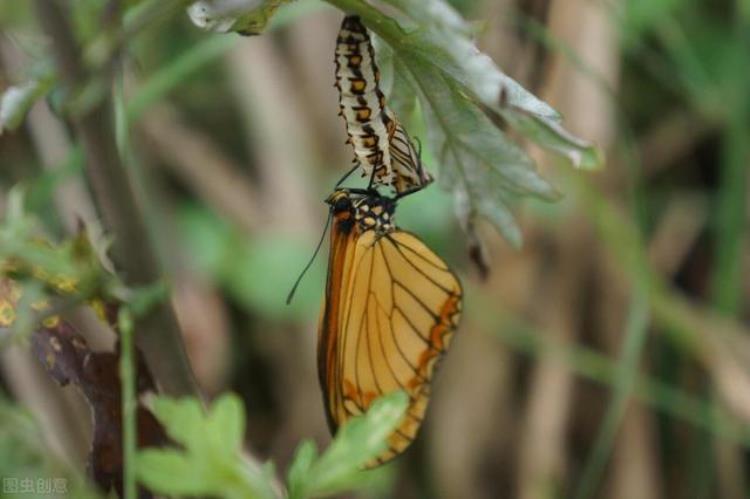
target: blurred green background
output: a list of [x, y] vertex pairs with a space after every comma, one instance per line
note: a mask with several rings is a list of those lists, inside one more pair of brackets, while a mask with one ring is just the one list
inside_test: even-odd
[[[750, 372], [748, 199], [750, 152], [750, 3], [742, 0], [455, 0], [451, 2], [476, 27], [478, 44], [504, 71], [561, 112], [567, 129], [605, 150], [607, 166], [598, 173], [574, 172], [559, 158], [529, 147], [541, 170], [565, 197], [556, 204], [526, 199], [515, 207], [525, 241], [516, 251], [488, 225], [479, 227], [492, 266], [484, 283], [468, 258], [466, 241], [453, 215], [453, 199], [436, 185], [399, 203], [398, 225], [416, 232], [459, 273], [467, 290], [464, 321], [436, 378], [432, 404], [419, 439], [370, 495], [392, 497], [473, 497], [741, 498], [749, 496]], [[200, 385], [210, 395], [233, 389], [244, 399], [248, 414], [247, 443], [253, 454], [285, 467], [302, 437], [328, 442], [315, 365], [316, 324], [326, 272], [326, 249], [305, 277], [290, 307], [285, 296], [316, 245], [327, 213], [323, 200], [352, 159], [333, 86], [333, 48], [342, 13], [322, 2], [302, 0], [280, 9], [268, 32], [259, 37], [217, 36], [197, 30], [182, 11], [150, 20], [126, 45], [121, 90], [131, 124], [128, 154], [152, 240], [174, 293], [172, 298]], [[27, 188], [27, 209], [41, 217], [49, 233], [62, 238], [77, 219], [96, 219], [68, 125], [55, 113], [63, 98], [53, 92], [17, 131], [0, 136], [0, 205], [19, 182]], [[86, 452], [87, 418], [75, 393], [56, 394], [20, 345], [1, 351], [0, 387], [38, 415], [52, 446], [63, 459], [77, 463]], [[45, 72], [45, 42], [27, 2], [0, 3], [0, 90]], [[76, 29], [82, 40], [99, 29], [101, 1], [75, 0]], [[113, 338], [88, 330], [91, 344], [110, 347]], [[434, 173], [438, 167], [425, 149], [423, 160]], [[424, 126], [416, 119], [412, 135], [425, 136]]]

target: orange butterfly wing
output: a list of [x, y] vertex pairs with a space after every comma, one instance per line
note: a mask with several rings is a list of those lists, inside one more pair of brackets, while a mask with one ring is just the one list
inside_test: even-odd
[[361, 235], [349, 220], [341, 218], [334, 223], [326, 297], [319, 333], [318, 357], [320, 380], [329, 424], [333, 432], [350, 418], [363, 413], [376, 398], [396, 390], [403, 390], [410, 396], [410, 403], [404, 420], [389, 438], [387, 450], [368, 466], [380, 464], [391, 459], [405, 450], [414, 439], [424, 417], [430, 394], [430, 383], [437, 363], [449, 346], [460, 316], [462, 299], [461, 284], [444, 262], [411, 233], [397, 230], [378, 238], [374, 231], [364, 231]]

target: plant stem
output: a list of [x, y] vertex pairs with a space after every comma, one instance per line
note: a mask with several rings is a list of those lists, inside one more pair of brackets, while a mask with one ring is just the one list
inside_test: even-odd
[[136, 443], [137, 437], [136, 412], [136, 404], [133, 338], [133, 322], [131, 313], [126, 306], [119, 311], [118, 322], [120, 337], [120, 362], [119, 366], [121, 385], [121, 400], [123, 435], [123, 488], [124, 492], [123, 499], [135, 499], [137, 494], [135, 475]]
[[729, 316], [736, 316], [741, 309], [743, 277], [742, 268], [742, 258], [744, 246], [746, 215], [746, 188], [748, 180], [747, 162], [750, 158], [750, 148], [746, 142], [750, 128], [746, 125], [748, 116], [744, 108], [749, 106], [747, 100], [741, 98], [740, 78], [733, 87], [734, 93], [741, 104], [729, 111], [730, 116], [726, 124], [722, 146], [723, 156], [720, 186], [718, 193], [715, 226], [715, 268], [713, 272], [711, 293], [713, 305], [719, 313]]
[[640, 282], [634, 286], [630, 312], [626, 328], [622, 355], [617, 367], [613, 399], [606, 413], [588, 460], [583, 471], [575, 497], [579, 499], [586, 499], [593, 496], [600, 480], [614, 443], [617, 433], [626, 411], [638, 377], [638, 363], [647, 335], [649, 318], [649, 307], [647, 283]]
[[[86, 171], [104, 227], [115, 237], [112, 247], [113, 262], [127, 284], [135, 287], [148, 285], [159, 279], [159, 271], [156, 258], [148, 241], [144, 217], [137, 204], [131, 182], [118, 154], [113, 127], [111, 98], [107, 96], [80, 115], [74, 116], [74, 124], [86, 157]], [[174, 313], [168, 302], [156, 307], [136, 325], [136, 342], [143, 352], [163, 391], [171, 395], [198, 394], [181, 339], [180, 332]], [[58, 0], [36, 0], [35, 5], [40, 24], [52, 40], [51, 47], [60, 77], [70, 95], [84, 86], [88, 76], [81, 59], [80, 52], [71, 27], [66, 3]]]

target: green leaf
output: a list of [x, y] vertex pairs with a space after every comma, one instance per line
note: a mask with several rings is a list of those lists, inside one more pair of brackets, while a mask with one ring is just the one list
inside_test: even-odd
[[174, 441], [181, 445], [183, 449], [150, 449], [138, 453], [136, 474], [139, 480], [157, 493], [169, 495], [196, 495], [229, 498], [277, 498], [272, 486], [273, 476], [273, 465], [261, 467], [247, 459], [241, 452], [244, 431], [245, 413], [240, 399], [236, 395], [226, 394], [219, 398], [207, 412], [203, 410], [201, 403], [194, 398], [172, 399], [165, 397], [156, 397], [152, 404], [154, 413]]
[[360, 471], [363, 466], [387, 449], [387, 438], [400, 423], [408, 407], [409, 400], [406, 392], [398, 391], [387, 395], [375, 401], [364, 415], [352, 419], [340, 428], [331, 444], [318, 460], [310, 464], [315, 452], [308, 443], [304, 443], [297, 453], [290, 475], [290, 483], [294, 484], [292, 497], [298, 498], [330, 495], [357, 488], [368, 482], [374, 472]]
[[287, 475], [287, 480], [290, 499], [302, 497], [303, 487], [306, 479], [314, 462], [317, 457], [317, 450], [315, 444], [312, 440], [305, 440], [298, 447], [293, 460], [289, 468]]
[[395, 71], [395, 55], [393, 49], [378, 36], [373, 34], [372, 39], [376, 54], [376, 59], [381, 76], [381, 82], [380, 86], [388, 100], [388, 106], [405, 126], [409, 127], [415, 112], [417, 100], [414, 89], [405, 76], [402, 71]]
[[559, 120], [560, 116], [558, 112], [526, 90], [517, 82], [503, 73], [487, 55], [479, 51], [471, 39], [474, 30], [445, 0], [424, 0], [418, 3], [406, 0], [385, 0], [406, 15], [398, 20], [409, 28], [407, 35], [395, 40], [394, 48], [400, 52], [403, 46], [425, 61], [430, 59], [433, 64], [459, 82], [483, 104], [492, 108], [498, 107], [500, 93], [505, 89], [511, 102], [515, 105], [546, 119]]
[[193, 3], [188, 7], [187, 11], [190, 18], [195, 25], [208, 31], [223, 33], [234, 32], [244, 35], [257, 35], [264, 31], [269, 21], [279, 6], [292, 0], [202, 0]]
[[419, 89], [428, 125], [428, 142], [441, 169], [440, 180], [445, 189], [453, 191], [456, 202], [456, 213], [463, 227], [470, 231], [476, 217], [481, 216], [491, 221], [506, 239], [516, 246], [521, 244], [521, 235], [509, 207], [513, 197], [524, 195], [553, 200], [559, 197], [558, 192], [538, 174], [532, 161], [521, 149], [512, 142], [478, 109], [440, 72], [430, 66], [416, 64], [411, 69], [414, 85]]
[[8, 87], [3, 93], [0, 99], [0, 136], [5, 131], [12, 131], [19, 127], [28, 112], [38, 99], [42, 98], [51, 89], [55, 80], [54, 75], [50, 74], [40, 78], [29, 81], [21, 85]]
[[598, 170], [605, 161], [601, 150], [585, 141], [571, 134], [558, 123], [550, 120], [545, 120], [512, 105], [508, 105], [500, 114], [512, 127], [520, 133], [530, 138], [539, 145], [547, 149], [555, 152], [565, 157], [579, 169], [590, 170]]
[[462, 186], [458, 184], [454, 190], [455, 212], [463, 228], [470, 237], [470, 241], [479, 241], [478, 237], [475, 232], [475, 219], [480, 216], [488, 219], [513, 247], [518, 248], [522, 245], [522, 235], [506, 200], [498, 194], [492, 194], [491, 190], [479, 182]]
[[230, 394], [225, 394], [215, 401], [208, 418], [208, 435], [212, 440], [214, 444], [228, 450], [232, 449], [237, 450], [241, 448], [245, 429], [245, 421], [244, 412], [241, 400], [237, 396]]
[[138, 453], [136, 464], [136, 473], [140, 481], [144, 483], [148, 488], [159, 491], [167, 491], [171, 494], [182, 495], [197, 495], [209, 493], [206, 487], [206, 483], [198, 467], [182, 453], [178, 451], [161, 449], [148, 449]]
[[164, 426], [170, 438], [176, 442], [188, 447], [194, 442], [193, 437], [197, 434], [202, 434], [203, 430], [204, 418], [203, 409], [199, 401], [193, 398], [174, 399], [166, 397], [156, 397], [153, 402], [152, 406], [152, 410], [156, 417]]
[[[486, 108], [503, 115], [513, 127], [524, 117], [529, 117], [537, 125], [518, 127], [518, 131], [543, 147], [555, 144], [553, 151], [561, 153], [571, 161], [574, 166], [584, 168], [598, 167], [601, 163], [579, 162], [579, 158], [590, 159], [593, 146], [586, 141], [574, 137], [561, 127], [559, 113], [529, 92], [513, 79], [504, 74], [488, 56], [479, 51], [471, 38], [472, 28], [444, 0], [427, 0], [420, 2], [411, 2], [404, 0], [386, 0], [407, 16], [399, 20], [407, 26], [407, 33], [399, 35], [393, 30], [386, 30], [389, 36], [383, 35], [402, 59], [410, 63], [416, 60], [434, 66], [461, 86], [463, 92]], [[550, 133], [563, 135], [554, 141], [547, 137]]]
[[169, 287], [165, 281], [159, 280], [150, 285], [145, 286], [133, 289], [128, 298], [130, 309], [136, 317], [143, 317], [156, 306], [161, 303], [169, 300]]

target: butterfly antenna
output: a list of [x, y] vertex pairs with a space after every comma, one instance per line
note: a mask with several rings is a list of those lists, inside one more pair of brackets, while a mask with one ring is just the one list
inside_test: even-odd
[[415, 136], [414, 139], [416, 141], [418, 148], [417, 152], [418, 158], [421, 162], [422, 150], [422, 143], [419, 137]]
[[302, 279], [305, 274], [309, 269], [313, 263], [323, 243], [329, 226], [333, 215], [329, 213], [321, 238], [311, 258], [298, 277], [288, 295], [286, 300], [286, 304], [289, 305], [290, 304], [299, 285]]

